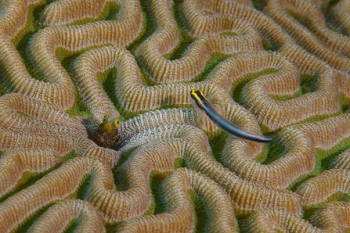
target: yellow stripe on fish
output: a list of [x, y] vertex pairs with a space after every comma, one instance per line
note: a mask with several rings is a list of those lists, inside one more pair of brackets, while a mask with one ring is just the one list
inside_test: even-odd
[[219, 114], [204, 96], [202, 92], [198, 90], [191, 90], [191, 97], [195, 102], [196, 106], [201, 110], [204, 111], [207, 116], [220, 128], [228, 133], [236, 136], [242, 138], [257, 142], [269, 142], [273, 139], [268, 137], [251, 134], [241, 130], [235, 126]]

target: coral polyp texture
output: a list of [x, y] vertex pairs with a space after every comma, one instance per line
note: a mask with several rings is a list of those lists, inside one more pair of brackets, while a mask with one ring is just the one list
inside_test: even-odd
[[[350, 0], [307, 0], [108, 0], [1, 0], [0, 8], [0, 232], [256, 232], [347, 232], [350, 227]], [[229, 135], [195, 107], [190, 96], [191, 90], [200, 90], [218, 113], [238, 128], [248, 133], [272, 138], [271, 143], [259, 143]]]

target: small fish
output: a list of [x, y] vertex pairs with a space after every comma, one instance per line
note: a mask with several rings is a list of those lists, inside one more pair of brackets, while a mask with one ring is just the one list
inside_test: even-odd
[[107, 116], [104, 116], [103, 122], [98, 126], [97, 131], [95, 134], [95, 140], [96, 144], [100, 146], [109, 148], [114, 145], [117, 139], [117, 129], [120, 123], [119, 118], [114, 119], [114, 120], [109, 118], [109, 116], [105, 115]]
[[202, 92], [198, 90], [191, 90], [191, 97], [194, 101], [195, 103], [195, 107], [201, 111], [204, 111], [209, 118], [220, 128], [228, 133], [236, 136], [242, 138], [257, 142], [269, 142], [273, 139], [271, 138], [257, 135], [251, 134], [241, 130], [236, 127], [231, 123], [220, 115], [209, 102], [204, 96]]

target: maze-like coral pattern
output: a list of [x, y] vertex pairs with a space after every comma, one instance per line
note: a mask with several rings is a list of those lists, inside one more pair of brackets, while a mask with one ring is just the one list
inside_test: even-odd
[[[350, 80], [349, 0], [332, 1], [326, 0], [251, 0], [1, 0], [0, 8], [0, 232], [276, 232], [344, 232], [350, 228]], [[193, 107], [190, 96], [191, 89], [201, 90], [219, 113], [242, 130], [257, 135], [265, 134], [274, 139], [267, 145], [229, 136]], [[121, 120], [111, 149], [100, 147], [94, 141], [106, 116], [111, 120]]]

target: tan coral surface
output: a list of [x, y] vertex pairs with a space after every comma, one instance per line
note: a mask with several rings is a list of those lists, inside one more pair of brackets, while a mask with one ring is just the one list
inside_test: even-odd
[[[253, 232], [344, 232], [350, 229], [350, 48], [349, 30], [350, 1], [310, 0], [111, 0], [0, 0], [0, 232]], [[200, 90], [219, 113], [237, 127], [249, 133], [273, 137], [272, 141], [265, 144], [250, 141], [229, 135], [213, 123], [204, 113], [195, 110], [190, 97], [191, 89]], [[104, 137], [114, 144], [109, 148], [99, 147], [104, 143], [92, 141]]]

